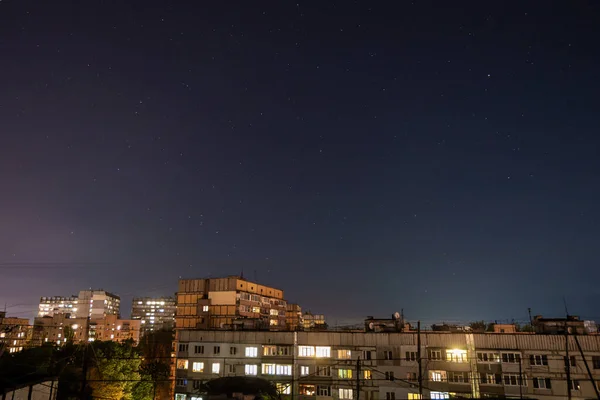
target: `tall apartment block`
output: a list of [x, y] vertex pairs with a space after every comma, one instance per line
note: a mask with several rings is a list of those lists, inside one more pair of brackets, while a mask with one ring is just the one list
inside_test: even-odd
[[286, 329], [286, 301], [282, 290], [252, 282], [238, 276], [231, 276], [222, 278], [194, 279], [180, 279], [178, 285], [176, 314], [175, 319], [177, 329], [216, 329], [233, 327], [237, 324], [257, 328]]
[[78, 300], [77, 296], [64, 297], [60, 296], [56, 296], [52, 297], [41, 297], [40, 300], [38, 312], [38, 317], [50, 316], [51, 317], [57, 314], [71, 314], [73, 317], [76, 311], [77, 313]]
[[[178, 330], [175, 366], [175, 400], [192, 400], [201, 398], [201, 383], [218, 377], [237, 376], [259, 377], [273, 382], [284, 399], [305, 399], [312, 398], [350, 400], [356, 399], [375, 400], [475, 398], [523, 398], [556, 400], [569, 398], [579, 400], [596, 398], [596, 390], [600, 385], [600, 335], [582, 335], [572, 336], [527, 333], [407, 332], [381, 333], [358, 331], [346, 332], [332, 331], [290, 332], [254, 331], [194, 330]], [[421, 397], [419, 391], [419, 368], [422, 374]]]
[[91, 320], [103, 318], [110, 315], [120, 316], [120, 297], [118, 296], [103, 290], [84, 290], [79, 292], [77, 310], [74, 314], [76, 318], [85, 318], [89, 317]]
[[149, 332], [162, 329], [170, 329], [174, 327], [176, 306], [174, 297], [160, 297], [156, 298], [146, 297], [133, 298], [132, 304], [131, 319], [136, 320], [140, 320], [141, 324], [141, 335]]

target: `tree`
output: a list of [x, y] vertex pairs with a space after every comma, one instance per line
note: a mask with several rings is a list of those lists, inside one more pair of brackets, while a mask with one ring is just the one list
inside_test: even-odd
[[158, 386], [166, 382], [168, 385], [168, 379], [170, 375], [170, 368], [169, 364], [165, 363], [158, 359], [156, 359], [143, 364], [140, 369], [143, 381], [151, 383], [152, 388], [152, 392], [151, 396], [153, 400], [156, 398], [157, 390]]
[[145, 334], [141, 339], [138, 347], [144, 359], [142, 369], [145, 378], [152, 382], [154, 397], [160, 399], [173, 397], [171, 384], [168, 379], [171, 371], [171, 354], [174, 338], [174, 334], [173, 330], [159, 330]]

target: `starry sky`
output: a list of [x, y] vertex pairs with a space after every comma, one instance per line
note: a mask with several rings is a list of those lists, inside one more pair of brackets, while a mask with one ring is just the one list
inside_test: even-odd
[[178, 277], [204, 277], [237, 274], [285, 289], [287, 299], [328, 316], [332, 325], [372, 315], [386, 317], [403, 308], [409, 321], [526, 320], [529, 306], [533, 314], [564, 315], [563, 296], [572, 314], [599, 319], [598, 294], [600, 173], [598, 123], [600, 8], [597, 2], [381, 1], [98, 1], [1, 0], [0, 7], [0, 299], [10, 314], [33, 316], [40, 296], [69, 295], [90, 287], [107, 289], [123, 296], [123, 314], [128, 316], [131, 296], [173, 294]]

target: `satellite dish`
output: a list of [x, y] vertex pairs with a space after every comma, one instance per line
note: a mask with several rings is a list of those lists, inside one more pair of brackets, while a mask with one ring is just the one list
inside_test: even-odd
[[394, 314], [394, 318], [396, 319], [400, 319], [400, 313], [396, 312]]
[[369, 329], [372, 330], [374, 329], [374, 325], [372, 321], [369, 325]]

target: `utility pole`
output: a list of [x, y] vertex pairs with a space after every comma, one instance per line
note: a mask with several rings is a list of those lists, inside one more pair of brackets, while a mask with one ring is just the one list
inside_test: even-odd
[[417, 323], [417, 350], [418, 372], [418, 376], [419, 394], [419, 398], [422, 399], [423, 395], [423, 386], [422, 365], [421, 342], [421, 325], [419, 320]]
[[568, 400], [572, 400], [571, 385], [571, 372], [570, 368], [569, 345], [569, 339], [568, 332], [569, 334], [567, 323], [565, 320], [565, 350], [566, 354], [565, 359], [565, 364], [567, 384], [568, 392]]
[[356, 400], [359, 400], [360, 398], [360, 390], [361, 390], [360, 386], [360, 382], [361, 376], [360, 378], [361, 372], [361, 368], [360, 355], [357, 359], [356, 370], [356, 392], [357, 392], [356, 396]]

